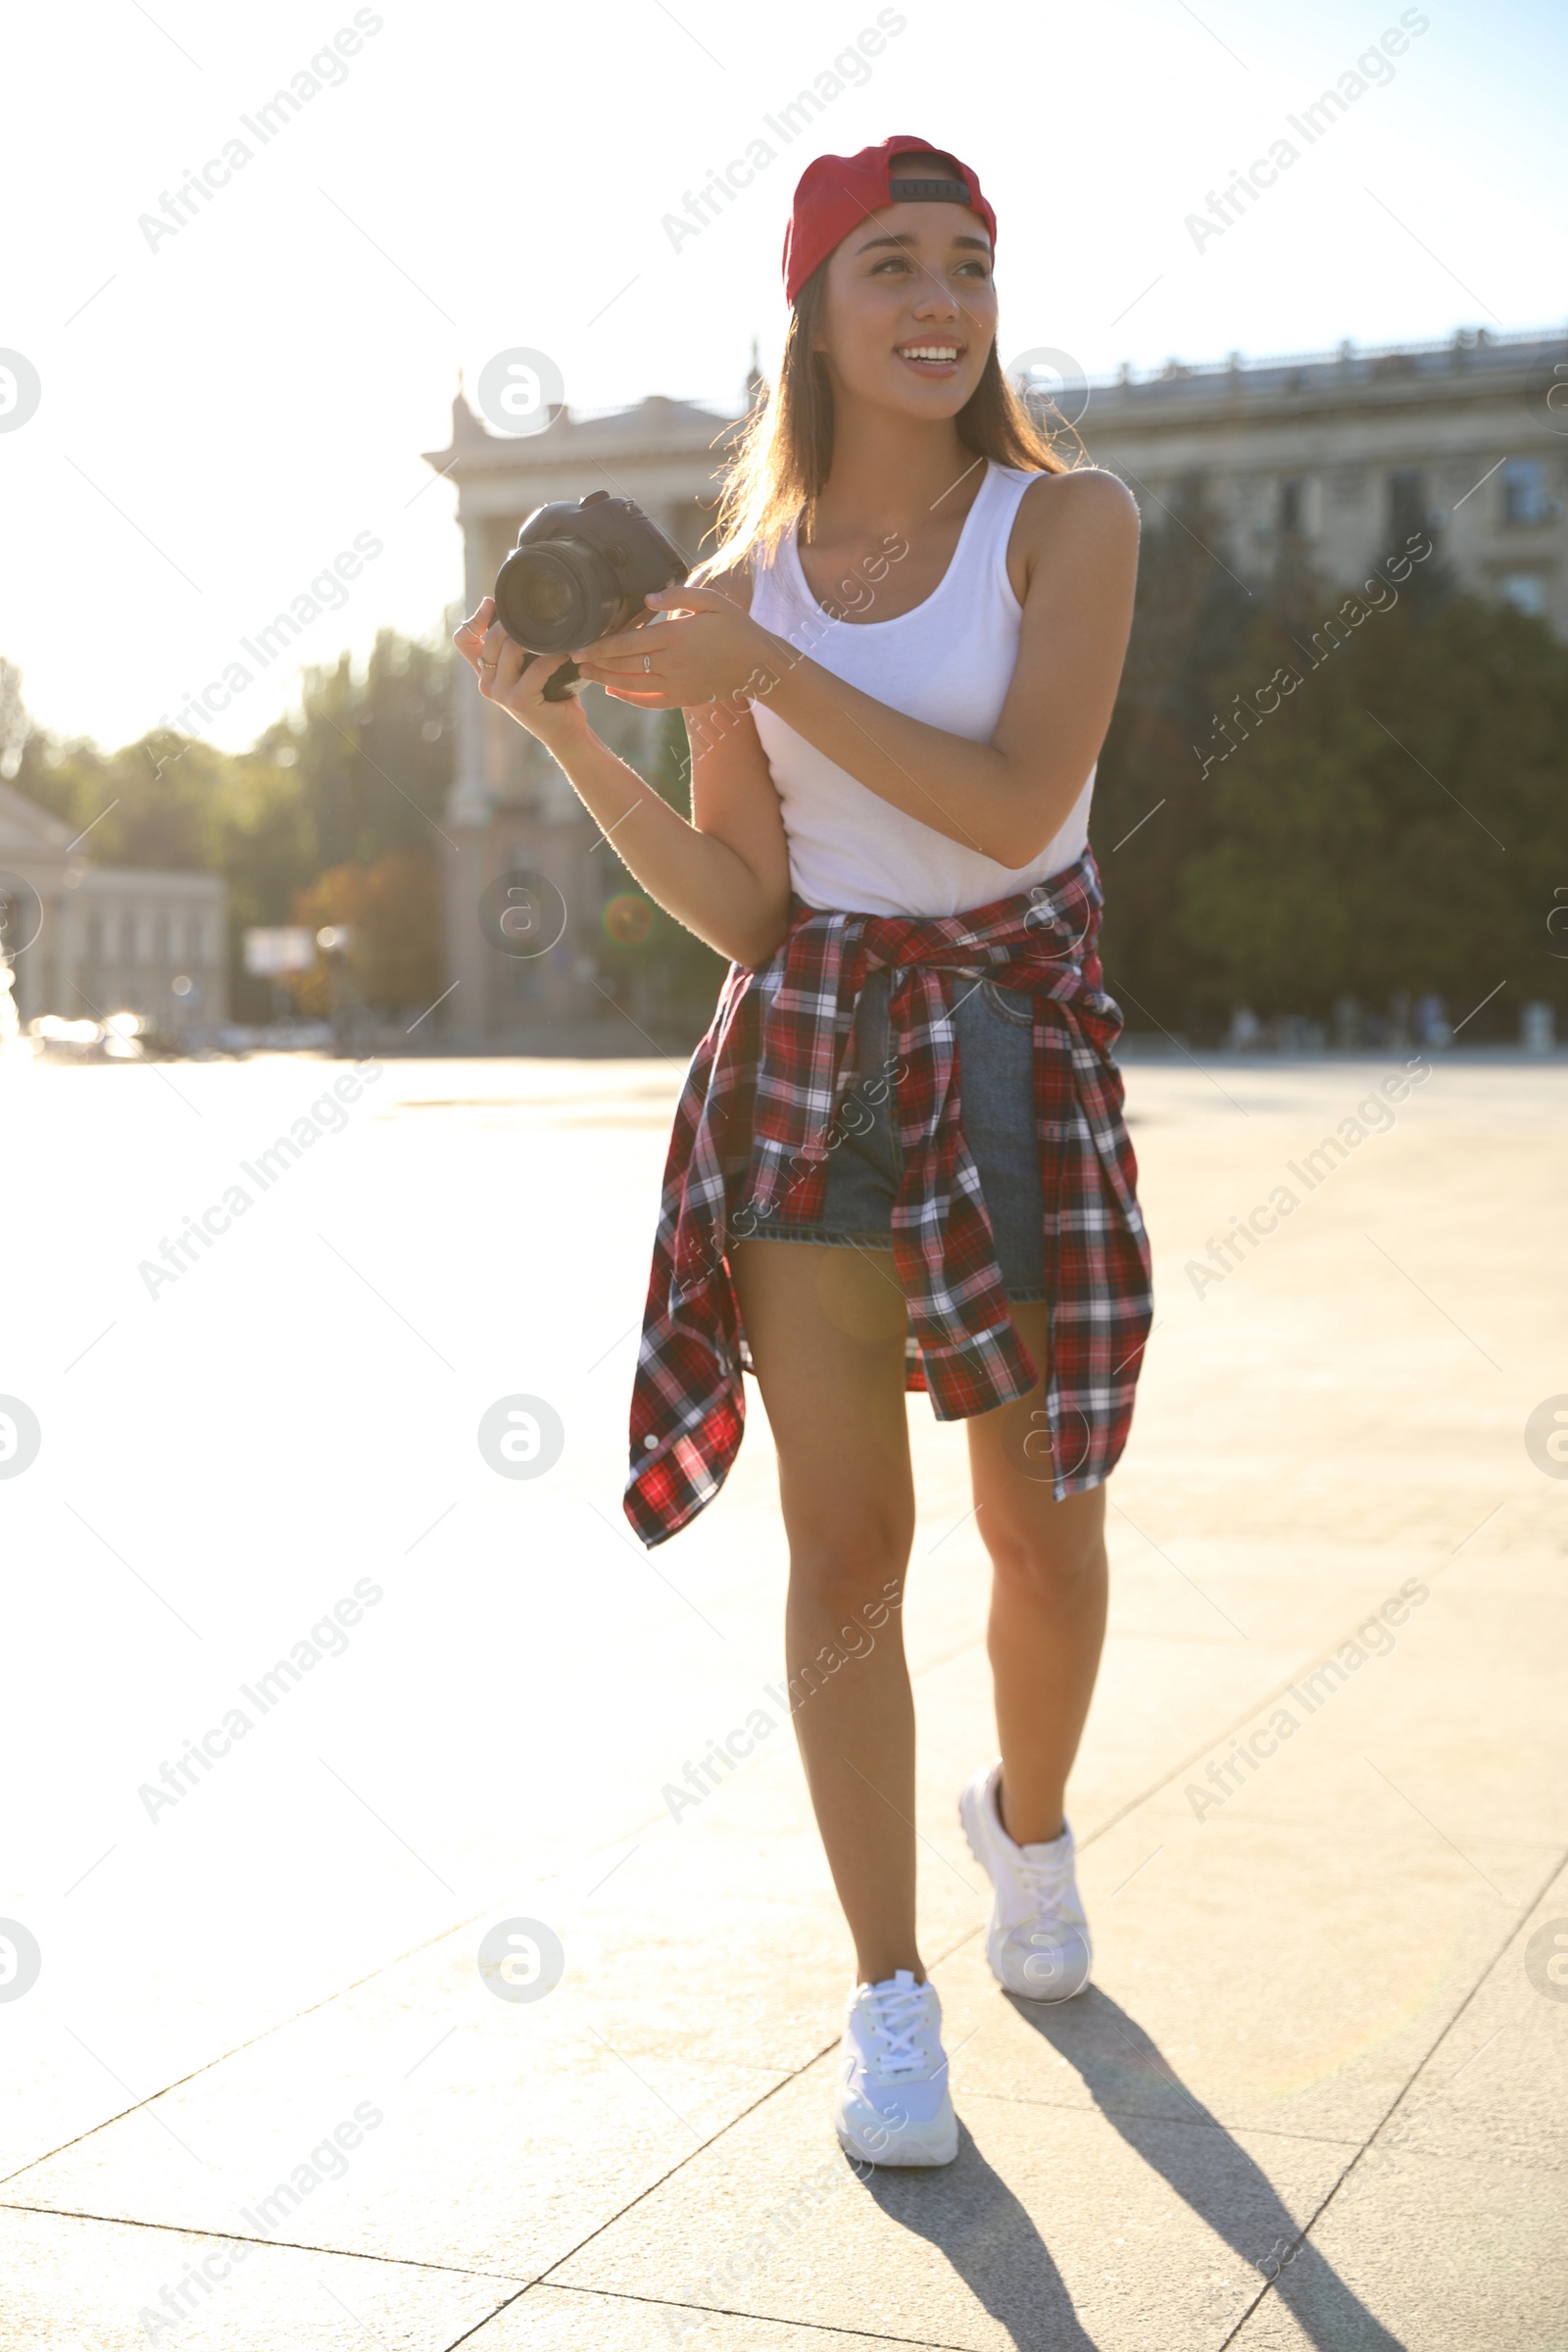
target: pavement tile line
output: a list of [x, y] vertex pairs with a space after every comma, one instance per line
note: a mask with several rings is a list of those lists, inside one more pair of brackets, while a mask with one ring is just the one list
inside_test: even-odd
[[458, 2347], [471, 2340], [483, 2328], [489, 2327], [506, 2312], [514, 2308], [532, 2288], [531, 2284], [520, 2289], [517, 2294], [510, 2297], [472, 2327], [441, 2348], [441, 2352], [458, 2352]]
[[[482, 1909], [368, 1970], [363, 1977], [337, 1988], [192, 2068], [186, 2075], [173, 2080], [55, 2147], [34, 2156], [9, 2176], [0, 2177], [0, 2190], [25, 2176], [29, 2171], [88, 2139], [164, 2097], [304, 2018], [329, 2006], [418, 1954], [429, 1949], [486, 1914]], [[0, 2207], [13, 2201], [0, 2197]]]
[[[186, 2075], [173, 2080], [55, 2147], [40, 2152], [9, 2176], [0, 2176], [0, 2190], [45, 2163], [190, 2082], [233, 2057], [338, 2001], [484, 1918], [496, 1908], [497, 1898], [375, 1966], [296, 2012], [290, 2013], [195, 2066]], [[624, 1833], [604, 1840], [568, 1868], [581, 1868], [639, 1831], [655, 1827], [667, 1816], [662, 1809]], [[553, 1886], [565, 1875], [565, 1868], [538, 1879], [540, 1887]], [[12, 2202], [0, 2196], [0, 2208]]]
[[1413, 2085], [1437, 2054], [1485, 1985], [1492, 1980], [1532, 1916], [1568, 1865], [1568, 1846], [1564, 1847], [1533, 1895], [1519, 1907], [1519, 1917], [1504, 1936], [1491, 1962], [1480, 1970], [1472, 1985], [1396, 2092], [1389, 2106], [1298, 2234], [1275, 2278], [1267, 2279], [1215, 2352], [1226, 2352], [1266, 2297], [1276, 2291], [1278, 2278], [1309, 2236], [1409, 2093]]
[[357, 2248], [258, 2236], [195, 2225], [157, 2222], [134, 2216], [88, 2212], [78, 2209], [37, 2205], [0, 2199], [0, 2212], [29, 2213], [42, 2218], [74, 2219], [99, 2226], [150, 2231], [206, 2240], [218, 2245], [243, 2244], [435, 2273], [453, 2277], [488, 2279], [522, 2290], [538, 2282], [538, 2278], [429, 2259], [369, 2252]]
[[[538, 2290], [550, 2294], [596, 2296], [647, 2310], [692, 2310], [718, 2317], [733, 2318], [752, 2326], [808, 2330], [842, 2338], [858, 2338], [876, 2345], [899, 2344], [909, 2348], [909, 2352], [973, 2352], [973, 2347], [951, 2343], [945, 2339], [913, 2338], [881, 2330], [862, 2330], [839, 2322], [823, 2323], [794, 2318], [788, 2319], [661, 2297], [642, 2296], [616, 2289], [580, 2286], [562, 2287], [539, 2281]], [[472, 2329], [442, 2352], [456, 2352], [456, 2345], [470, 2340], [476, 2329]]]

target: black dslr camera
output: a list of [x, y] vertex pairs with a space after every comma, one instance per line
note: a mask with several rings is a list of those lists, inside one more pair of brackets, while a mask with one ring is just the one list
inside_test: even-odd
[[[644, 596], [686, 578], [690, 567], [674, 544], [634, 502], [596, 489], [577, 504], [559, 502], [541, 506], [522, 524], [515, 547], [501, 565], [494, 590], [496, 616], [511, 637], [534, 656], [560, 654], [589, 645], [646, 614]], [[576, 664], [568, 660], [554, 671], [543, 692], [546, 700], [559, 701], [583, 688]]]

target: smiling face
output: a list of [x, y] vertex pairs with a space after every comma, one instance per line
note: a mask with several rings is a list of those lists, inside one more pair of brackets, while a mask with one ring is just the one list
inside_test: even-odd
[[823, 318], [812, 346], [824, 356], [835, 390], [875, 405], [934, 419], [955, 416], [976, 388], [995, 335], [997, 313], [990, 241], [980, 218], [957, 204], [917, 201], [893, 204], [874, 213], [834, 251], [827, 266]]

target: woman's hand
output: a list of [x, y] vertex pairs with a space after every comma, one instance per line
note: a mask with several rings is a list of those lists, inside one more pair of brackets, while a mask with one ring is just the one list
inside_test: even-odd
[[727, 597], [713, 590], [677, 585], [646, 597], [645, 604], [659, 618], [612, 634], [573, 657], [585, 677], [600, 684], [615, 699], [652, 710], [688, 709], [765, 691], [782, 664], [779, 645]]
[[552, 748], [582, 739], [592, 732], [575, 695], [554, 702], [544, 700], [544, 688], [565, 657], [532, 656], [514, 642], [496, 619], [494, 599], [486, 596], [473, 615], [464, 621], [454, 635], [454, 645], [475, 673], [482, 696], [504, 710], [541, 742]]

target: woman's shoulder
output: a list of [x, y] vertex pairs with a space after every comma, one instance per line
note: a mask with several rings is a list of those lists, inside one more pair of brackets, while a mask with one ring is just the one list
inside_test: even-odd
[[1008, 473], [1026, 483], [1017, 509], [1020, 525], [1044, 535], [1062, 527], [1124, 529], [1130, 524], [1136, 535], [1140, 513], [1130, 488], [1115, 474], [1090, 464], [1055, 471], [1043, 471], [1025, 476], [1008, 467]]
[[1130, 489], [1115, 475], [1091, 465], [1058, 471], [1044, 471], [1025, 477], [1008, 467], [1009, 476], [1024, 481], [1008, 538], [1006, 564], [1014, 594], [1022, 605], [1042, 564], [1078, 569], [1087, 561], [1107, 561], [1115, 570], [1136, 564], [1140, 525], [1139, 511]]

